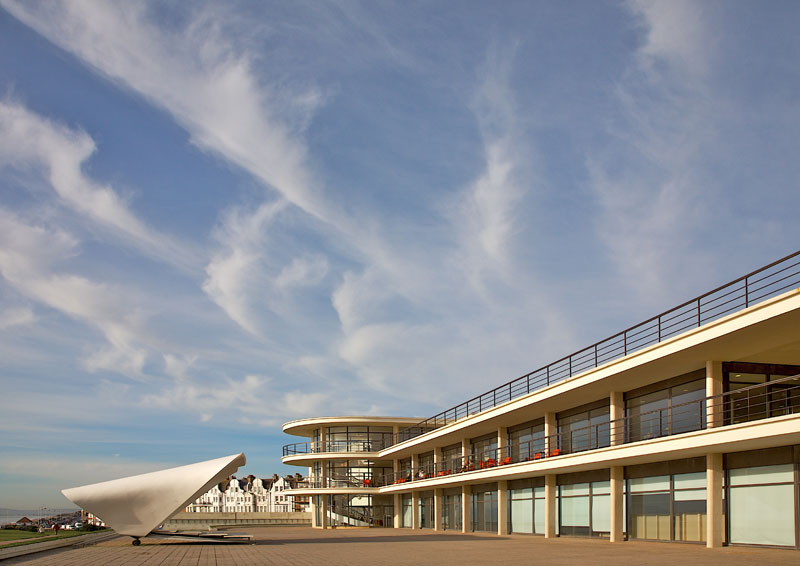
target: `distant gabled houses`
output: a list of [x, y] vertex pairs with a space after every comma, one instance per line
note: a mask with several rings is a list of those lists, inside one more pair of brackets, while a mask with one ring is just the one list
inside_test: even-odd
[[186, 512], [194, 513], [203, 512], [301, 512], [308, 510], [309, 502], [307, 497], [291, 495], [286, 491], [300, 487], [307, 481], [299, 474], [282, 477], [276, 474], [269, 478], [258, 478], [252, 475], [242, 478], [230, 477], [214, 486], [186, 508]]

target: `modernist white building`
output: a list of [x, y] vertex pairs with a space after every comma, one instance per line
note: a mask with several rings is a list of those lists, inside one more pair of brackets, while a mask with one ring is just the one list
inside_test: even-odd
[[283, 431], [308, 438], [308, 442], [284, 446], [283, 462], [310, 467], [310, 484], [292, 493], [311, 496], [314, 526], [325, 528], [333, 524], [563, 536], [605, 537], [614, 542], [626, 540], [690, 541], [716, 547], [726, 544], [755, 544], [800, 549], [800, 256], [799, 252], [425, 420], [365, 417], [320, 417], [288, 422]]

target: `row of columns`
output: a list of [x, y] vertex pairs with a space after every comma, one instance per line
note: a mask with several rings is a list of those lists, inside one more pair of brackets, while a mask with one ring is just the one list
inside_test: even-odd
[[[723, 540], [722, 479], [723, 467], [722, 453], [708, 453], [706, 457], [707, 503], [707, 529], [706, 538], [708, 547], [721, 547]], [[610, 481], [610, 542], [624, 541], [623, 507], [624, 503], [624, 466], [612, 466], [609, 471]], [[556, 536], [557, 475], [545, 474], [545, 538], [552, 538]], [[624, 417], [625, 408], [623, 392], [614, 391], [609, 394], [610, 416], [610, 442], [612, 446], [624, 444], [624, 427], [617, 422]], [[498, 535], [509, 535], [508, 514], [508, 482], [502, 479], [498, 482]], [[710, 361], [706, 365], [706, 396], [715, 396], [722, 393], [722, 362]], [[467, 483], [461, 486], [462, 518], [462, 532], [469, 532], [471, 528], [471, 489]], [[443, 488], [434, 488], [434, 530], [443, 530]], [[707, 426], [711, 428], [722, 425], [722, 412], [720, 403], [709, 402], [706, 408]], [[547, 440], [557, 434], [556, 413], [549, 412], [545, 414], [544, 433]], [[417, 529], [419, 524], [419, 492], [412, 492], [412, 528]], [[401, 528], [401, 495], [396, 492], [393, 496], [394, 510], [394, 528]], [[502, 449], [507, 445], [507, 427], [498, 428], [498, 447]], [[470, 438], [463, 438], [462, 443], [462, 455], [468, 455], [471, 450]], [[437, 447], [434, 451], [434, 462], [438, 465], [441, 461], [441, 449]], [[412, 455], [412, 471], [418, 470], [418, 454]], [[327, 500], [323, 498], [323, 523], [327, 523]], [[393, 463], [394, 473], [399, 472], [399, 460], [394, 459]], [[548, 452], [552, 447], [546, 446]]]

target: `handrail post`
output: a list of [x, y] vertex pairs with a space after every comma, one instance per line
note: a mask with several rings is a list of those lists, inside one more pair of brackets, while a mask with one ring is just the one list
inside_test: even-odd
[[747, 275], [744, 279], [744, 288], [745, 308], [749, 307], [749, 278]]
[[701, 300], [698, 296], [697, 303], [697, 322], [698, 328], [701, 324]]

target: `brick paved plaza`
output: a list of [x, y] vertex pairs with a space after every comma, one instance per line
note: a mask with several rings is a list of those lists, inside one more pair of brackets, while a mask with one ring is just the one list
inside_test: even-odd
[[129, 537], [122, 537], [93, 546], [5, 560], [2, 565], [22, 564], [37, 566], [168, 566], [172, 565], [223, 566], [272, 565], [278, 566], [399, 565], [483, 565], [488, 564], [607, 565], [620, 566], [698, 564], [713, 566], [798, 565], [800, 561], [800, 552], [788, 550], [737, 547], [709, 550], [702, 546], [687, 544], [630, 542], [613, 545], [606, 541], [569, 538], [546, 540], [540, 537], [483, 535], [386, 529], [342, 529], [323, 531], [305, 527], [241, 529], [255, 536], [256, 545], [223, 545], [167, 542], [162, 540], [145, 540], [140, 547], [131, 546]]

